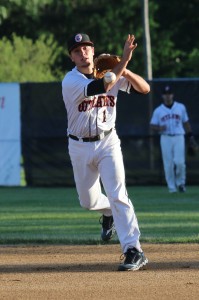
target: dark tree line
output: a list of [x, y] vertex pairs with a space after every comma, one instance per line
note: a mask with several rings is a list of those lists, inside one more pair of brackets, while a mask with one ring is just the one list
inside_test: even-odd
[[[0, 6], [0, 49], [4, 47], [3, 53], [7, 53], [5, 47], [9, 45], [9, 41], [13, 45], [13, 36], [23, 38], [30, 40], [34, 43], [42, 38], [42, 40], [51, 51], [48, 54], [48, 58], [44, 59], [46, 68], [51, 70], [52, 76], [49, 80], [60, 80], [65, 72], [72, 67], [71, 63], [66, 50], [66, 43], [67, 39], [72, 33], [79, 32], [86, 32], [90, 35], [94, 42], [96, 47], [96, 55], [100, 53], [113, 53], [121, 55], [125, 39], [128, 33], [135, 34], [138, 45], [131, 64], [131, 69], [144, 76], [145, 67], [144, 62], [143, 35], [142, 1], [138, 0], [122, 0], [118, 1], [112, 0], [101, 0], [97, 1], [87, 0], [65, 0], [61, 1], [53, 0], [0, 0]], [[199, 61], [199, 43], [198, 39], [199, 15], [199, 4], [198, 0], [185, 1], [173, 0], [172, 2], [164, 0], [159, 1], [149, 0], [149, 14], [152, 54], [153, 77], [198, 77]], [[3, 81], [5, 74], [0, 72], [0, 80]], [[5, 59], [0, 58], [0, 63], [5, 65]], [[48, 43], [50, 38], [53, 43]], [[40, 43], [37, 47], [42, 47]], [[1, 42], [5, 38], [4, 43]]]

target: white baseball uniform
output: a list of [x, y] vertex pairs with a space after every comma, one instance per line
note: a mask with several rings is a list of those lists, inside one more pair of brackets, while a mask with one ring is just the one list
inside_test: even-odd
[[[87, 209], [97, 211], [107, 216], [113, 215], [116, 231], [124, 254], [131, 245], [142, 251], [139, 240], [140, 232], [137, 220], [131, 200], [128, 197], [125, 184], [125, 174], [123, 162], [123, 158], [119, 139], [115, 129], [117, 95], [119, 90], [130, 92], [131, 85], [123, 76], [119, 80], [109, 92], [93, 96], [87, 97], [87, 85], [94, 79], [89, 79], [75, 68], [68, 72], [62, 82], [62, 88], [63, 98], [67, 112], [68, 122], [69, 148], [69, 153], [73, 168], [75, 182], [81, 206]], [[101, 139], [96, 141], [84, 142], [82, 138], [94, 137], [99, 135]], [[100, 180], [101, 178], [106, 195], [102, 193]]]
[[160, 142], [162, 154], [164, 168], [166, 181], [170, 192], [175, 192], [177, 187], [185, 184], [186, 177], [185, 154], [185, 141], [184, 136], [185, 132], [183, 124], [189, 120], [185, 106], [181, 103], [174, 101], [174, 102], [171, 108], [169, 108], [162, 104], [154, 110], [150, 123], [151, 125], [166, 126], [165, 130], [160, 133], [161, 135]]

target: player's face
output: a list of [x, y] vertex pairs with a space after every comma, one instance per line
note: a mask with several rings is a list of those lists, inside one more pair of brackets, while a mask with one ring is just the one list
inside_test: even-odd
[[166, 105], [171, 105], [173, 102], [173, 94], [163, 94], [162, 96], [163, 100]]
[[92, 46], [85, 45], [81, 45], [83, 46], [80, 46], [71, 51], [71, 59], [75, 64], [77, 67], [78, 68], [86, 68], [93, 65], [93, 61], [94, 49]]

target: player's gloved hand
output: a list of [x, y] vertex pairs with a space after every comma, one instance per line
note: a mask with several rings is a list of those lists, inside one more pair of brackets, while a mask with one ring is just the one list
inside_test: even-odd
[[195, 139], [193, 135], [189, 137], [188, 144], [187, 152], [188, 156], [194, 156], [198, 153], [199, 149], [199, 146]]
[[114, 67], [119, 63], [121, 59], [120, 56], [109, 54], [103, 53], [105, 54], [101, 54], [94, 59], [94, 76], [96, 79], [100, 79], [103, 78], [106, 72], [111, 72]]

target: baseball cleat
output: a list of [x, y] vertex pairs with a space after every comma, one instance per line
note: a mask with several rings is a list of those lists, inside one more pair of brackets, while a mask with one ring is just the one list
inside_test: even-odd
[[180, 193], [181, 191], [182, 193], [187, 191], [186, 190], [186, 189], [184, 185], [183, 184], [178, 187]]
[[118, 270], [119, 271], [136, 271], [143, 267], [144, 266], [148, 263], [148, 259], [145, 256], [143, 252], [139, 252], [136, 248], [132, 247], [134, 248], [129, 248], [125, 254], [124, 252], [124, 262], [119, 265]]
[[103, 215], [101, 216], [99, 221], [102, 226], [101, 237], [102, 240], [104, 241], [108, 241], [114, 236], [115, 232], [115, 228], [114, 223], [113, 216], [109, 216], [109, 217]]

